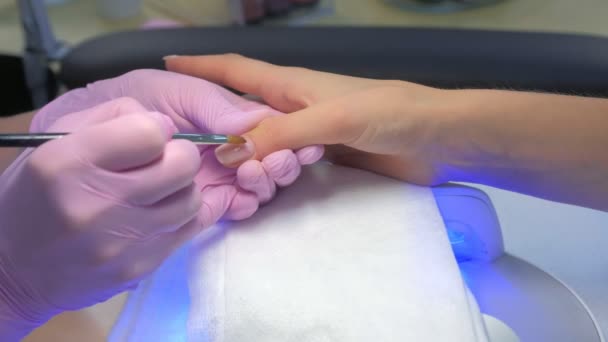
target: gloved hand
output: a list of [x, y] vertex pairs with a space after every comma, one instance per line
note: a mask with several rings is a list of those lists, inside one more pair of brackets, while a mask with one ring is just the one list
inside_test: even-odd
[[152, 271], [174, 250], [201, 230], [202, 222], [213, 216], [206, 207], [201, 211], [202, 198], [193, 181], [201, 165], [196, 145], [184, 140], [169, 140], [176, 130], [169, 118], [159, 113], [147, 111], [133, 99], [118, 99], [84, 111], [63, 116], [49, 127], [48, 131], [73, 133], [33, 149], [25, 150], [0, 178], [0, 341], [18, 340], [33, 329], [61, 311], [79, 309], [105, 300], [136, 284], [143, 277]]
[[[236, 95], [221, 87], [198, 78], [165, 71], [153, 70], [137, 70], [116, 78], [97, 82], [83, 88], [70, 91], [41, 110], [32, 124], [32, 131], [42, 131], [60, 117], [68, 113], [82, 110], [119, 97], [130, 97], [141, 103], [146, 109], [166, 114], [173, 120], [180, 132], [191, 133], [211, 133], [239, 135], [253, 128], [265, 118], [282, 114], [267, 106]], [[230, 219], [241, 219], [251, 216], [257, 209], [259, 204], [268, 201], [274, 196], [277, 186], [286, 186], [294, 182], [300, 172], [301, 165], [313, 163], [320, 159], [324, 149], [319, 145], [306, 147], [296, 152], [286, 149], [270, 154], [260, 161], [252, 160], [235, 169], [222, 166], [214, 155], [215, 147], [200, 147], [201, 168], [196, 178], [196, 182], [206, 202], [217, 215]], [[250, 142], [245, 146], [237, 146], [241, 153], [252, 153], [253, 148]], [[231, 149], [235, 146], [225, 145], [221, 149]], [[230, 164], [229, 160], [222, 160], [223, 164]], [[229, 208], [224, 212], [219, 213], [224, 207]]]

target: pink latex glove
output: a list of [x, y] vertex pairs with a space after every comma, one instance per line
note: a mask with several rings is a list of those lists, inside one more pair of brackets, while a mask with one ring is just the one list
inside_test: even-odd
[[[166, 71], [154, 70], [136, 70], [116, 78], [100, 81], [83, 88], [70, 91], [42, 109], [33, 122], [32, 130], [43, 130], [66, 113], [82, 110], [106, 101], [125, 96], [136, 100], [149, 110], [164, 113], [172, 119], [180, 132], [193, 133], [244, 134], [270, 115], [283, 115], [268, 106], [240, 97], [221, 87], [201, 79]], [[219, 163], [214, 155], [215, 147], [200, 147], [201, 168], [196, 178], [196, 182], [206, 200], [205, 204], [218, 218], [222, 216], [228, 219], [243, 219], [252, 215], [261, 203], [269, 201], [275, 194], [277, 186], [286, 186], [294, 182], [300, 173], [301, 165], [314, 163], [322, 157], [323, 150], [322, 146], [310, 146], [296, 152], [289, 150], [282, 150], [269, 155], [261, 161], [251, 160], [241, 165], [238, 169], [226, 168]], [[252, 148], [249, 143], [244, 148]]]
[[201, 165], [196, 145], [184, 140], [169, 140], [176, 130], [169, 118], [157, 112], [150, 112], [133, 100], [124, 98], [108, 102], [82, 112], [66, 115], [51, 125], [47, 131], [60, 132], [75, 132], [60, 139], [48, 142], [37, 148], [25, 150], [2, 175], [0, 181], [0, 341], [18, 340], [60, 311], [79, 309], [105, 300], [137, 284], [139, 280], [154, 270], [173, 251], [201, 230], [202, 224], [212, 214], [200, 210], [202, 198], [193, 181]]

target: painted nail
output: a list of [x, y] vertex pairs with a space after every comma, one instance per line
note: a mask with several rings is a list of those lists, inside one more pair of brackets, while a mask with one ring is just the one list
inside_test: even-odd
[[253, 157], [255, 153], [253, 145], [251, 141], [247, 139], [247, 142], [244, 144], [225, 144], [218, 147], [215, 151], [215, 155], [219, 162], [225, 166], [230, 167], [235, 167]]

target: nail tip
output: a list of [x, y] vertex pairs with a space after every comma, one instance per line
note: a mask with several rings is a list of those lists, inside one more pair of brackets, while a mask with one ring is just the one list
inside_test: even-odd
[[254, 150], [251, 145], [246, 140], [244, 144], [230, 144], [230, 143], [222, 145], [215, 149], [215, 155], [218, 161], [223, 165], [228, 167], [232, 167], [237, 166], [248, 160], [252, 158], [254, 154]]
[[231, 144], [245, 144], [246, 142], [246, 140], [242, 137], [229, 135], [227, 138], [228, 143]]

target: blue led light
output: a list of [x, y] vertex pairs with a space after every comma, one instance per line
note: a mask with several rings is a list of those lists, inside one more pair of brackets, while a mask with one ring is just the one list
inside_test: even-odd
[[451, 244], [451, 245], [462, 244], [465, 242], [465, 234], [461, 232], [455, 231], [451, 229], [447, 229], [448, 238]]
[[476, 241], [478, 238], [474, 236], [472, 231], [469, 226], [457, 221], [446, 221], [446, 228], [448, 239], [451, 245], [455, 258], [458, 263], [469, 261], [480, 252], [478, 251], [480, 244]]

